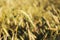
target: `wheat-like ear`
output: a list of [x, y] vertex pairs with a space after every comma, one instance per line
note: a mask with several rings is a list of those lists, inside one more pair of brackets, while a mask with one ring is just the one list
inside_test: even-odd
[[20, 11], [28, 20], [32, 25], [34, 28], [36, 27], [32, 20], [29, 16], [28, 13], [24, 12], [26, 11], [21, 10]]

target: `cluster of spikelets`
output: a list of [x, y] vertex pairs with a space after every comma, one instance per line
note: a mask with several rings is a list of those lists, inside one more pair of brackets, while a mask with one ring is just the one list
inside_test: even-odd
[[59, 39], [60, 35], [60, 5], [59, 7], [60, 1], [58, 0], [0, 0], [0, 40], [59, 40], [60, 38]]

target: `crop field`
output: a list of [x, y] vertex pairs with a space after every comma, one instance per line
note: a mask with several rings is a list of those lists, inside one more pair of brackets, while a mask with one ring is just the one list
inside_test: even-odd
[[0, 0], [0, 40], [60, 40], [60, 0]]

